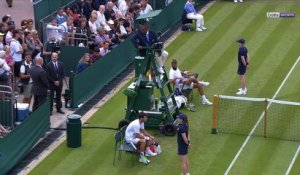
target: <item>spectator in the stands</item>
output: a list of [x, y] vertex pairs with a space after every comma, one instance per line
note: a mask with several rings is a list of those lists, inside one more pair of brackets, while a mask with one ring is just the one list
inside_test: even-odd
[[29, 104], [31, 103], [32, 93], [31, 91], [32, 87], [32, 80], [30, 76], [29, 69], [33, 66], [31, 54], [25, 54], [25, 59], [20, 68], [20, 78], [23, 85], [24, 92], [23, 93], [24, 98], [23, 99], [23, 103], [27, 103]]
[[128, 34], [131, 34], [134, 29], [134, 25], [133, 21], [134, 23], [131, 13], [127, 12], [125, 15], [124, 22], [123, 26], [124, 26]]
[[87, 20], [89, 19], [91, 14], [93, 10], [92, 4], [92, 0], [85, 0], [82, 7], [83, 11], [83, 15], [85, 16]]
[[47, 41], [51, 40], [49, 39], [51, 38], [55, 38], [56, 41], [60, 41], [61, 39], [61, 35], [59, 33], [60, 28], [57, 25], [57, 23], [56, 18], [52, 17], [46, 27], [46, 31]]
[[115, 27], [114, 28], [116, 29], [116, 33], [120, 39], [121, 40], [122, 40], [126, 39], [127, 35], [128, 37], [127, 32], [124, 26], [124, 21], [121, 17], [118, 21], [117, 18], [114, 23]]
[[97, 27], [98, 27], [96, 23], [97, 17], [97, 13], [92, 13], [88, 22], [89, 28], [92, 34], [96, 34], [97, 32]]
[[153, 10], [150, 4], [148, 4], [148, 0], [141, 0], [141, 8], [140, 15], [143, 15], [153, 11]]
[[75, 10], [79, 13], [78, 14], [82, 15], [83, 13], [83, 7], [82, 9], [84, 2], [85, 1], [80, 0], [76, 0], [75, 4], [72, 6], [73, 11], [74, 10], [77, 9]]
[[15, 30], [11, 33], [13, 33], [13, 38], [10, 44], [10, 49], [11, 53], [10, 53], [14, 61], [14, 71], [15, 81], [16, 83], [19, 79], [20, 69], [20, 67], [22, 63], [22, 55], [24, 50], [22, 46], [19, 41], [20, 37], [21, 39], [21, 34], [19, 30]]
[[100, 51], [99, 47], [95, 47], [93, 50], [93, 54], [90, 55], [91, 58], [91, 62], [94, 63], [100, 59], [101, 58]]
[[194, 1], [192, 0], [187, 0], [186, 5], [185, 3], [184, 10], [186, 11], [187, 15], [186, 17], [189, 19], [193, 19], [196, 20], [196, 31], [202, 32], [200, 31], [206, 30], [206, 27], [204, 25], [204, 18], [202, 14], [197, 13], [192, 2]]
[[120, 40], [117, 33], [117, 29], [115, 25], [115, 22], [113, 20], [109, 20], [111, 21], [108, 21], [109, 27], [110, 25], [111, 30], [108, 31], [108, 34], [111, 40], [111, 41], [113, 44], [115, 46], [120, 43]]
[[97, 26], [99, 26], [110, 29], [107, 23], [107, 21], [104, 14], [105, 10], [105, 6], [104, 5], [100, 5], [99, 7], [99, 11], [97, 11], [97, 21], [96, 19]]
[[64, 9], [63, 8], [59, 8], [57, 11], [56, 19], [57, 23], [57, 25], [61, 25], [63, 23], [67, 21], [67, 19], [65, 15], [64, 14]]
[[32, 55], [32, 57], [34, 60], [37, 55], [39, 58], [43, 47], [43, 44], [39, 38], [38, 33], [36, 30], [34, 30], [31, 32], [33, 39], [33, 40], [35, 44], [36, 47]]
[[133, 10], [134, 10], [133, 13], [134, 16], [132, 17], [135, 19], [139, 16], [140, 16], [141, 9], [141, 5], [139, 4], [135, 4]]
[[113, 10], [114, 4], [114, 3], [110, 1], [107, 3], [107, 7], [104, 13], [105, 17], [107, 21], [116, 19], [115, 16], [115, 11]]
[[100, 49], [100, 54], [102, 57], [106, 55], [109, 51], [109, 42], [105, 41]]
[[23, 19], [21, 22], [21, 29], [19, 30], [25, 31], [27, 28], [28, 24], [27, 19]]
[[[4, 57], [6, 62], [10, 69], [10, 75], [14, 75], [14, 62], [12, 57], [10, 53], [10, 47], [9, 45], [5, 45], [4, 47], [5, 55]], [[8, 84], [12, 87], [14, 87], [11, 82], [14, 82], [14, 78], [13, 76], [9, 76]]]
[[25, 31], [30, 32], [34, 31], [33, 23], [33, 19], [28, 19], [27, 22], [27, 27]]
[[8, 28], [7, 32], [5, 36], [5, 42], [6, 44], [10, 44], [11, 40], [12, 42], [13, 36], [12, 31], [15, 30], [15, 26], [13, 22], [10, 21], [6, 24], [8, 24]]
[[114, 4], [113, 7], [114, 12], [120, 11], [118, 5], [118, 0], [112, 0], [110, 1]]
[[92, 5], [92, 6], [94, 10], [98, 10], [99, 6], [101, 5], [105, 5], [106, 4], [106, 0], [93, 0]]
[[89, 27], [86, 26], [87, 23], [85, 19], [81, 19], [79, 25], [80, 23], [79, 27], [76, 28], [76, 33], [78, 34], [74, 37], [78, 38], [82, 38], [82, 40], [78, 39], [76, 45], [80, 45], [78, 44], [83, 43], [86, 47], [87, 45], [87, 43], [90, 37], [91, 37], [91, 33]]
[[59, 32], [61, 36], [63, 42], [69, 44], [73, 43], [73, 39], [74, 35], [73, 33], [75, 32], [76, 28], [74, 26], [73, 20], [72, 18], [68, 18], [66, 22], [65, 22], [60, 25], [59, 26], [60, 29]]
[[0, 51], [0, 85], [7, 85], [5, 86], [9, 85], [9, 77], [10, 67], [9, 67], [4, 59], [5, 55], [5, 51]]
[[25, 55], [32, 55], [32, 54], [36, 48], [36, 46], [32, 36], [31, 32], [26, 32], [24, 33], [25, 37], [24, 42], [27, 46], [25, 51]]
[[4, 15], [2, 18], [2, 22], [5, 23], [9, 23], [11, 20], [11, 16], [8, 14]]
[[3, 44], [4, 38], [4, 32], [3, 34], [0, 30], [0, 51], [4, 50], [4, 42]]
[[125, 15], [128, 11], [128, 10], [131, 6], [131, 0], [125, 0], [121, 1], [121, 2], [119, 6], [119, 9], [121, 12], [124, 17]]
[[84, 70], [91, 65], [91, 60], [90, 55], [89, 53], [85, 53], [84, 55], [80, 60], [77, 66], [76, 73], [77, 74], [78, 74]]
[[106, 34], [105, 29], [100, 27], [100, 28], [97, 29], [97, 33], [99, 34], [96, 35], [95, 42], [96, 45], [101, 45], [105, 42], [103, 41], [107, 41], [111, 44], [112, 44], [108, 34]]

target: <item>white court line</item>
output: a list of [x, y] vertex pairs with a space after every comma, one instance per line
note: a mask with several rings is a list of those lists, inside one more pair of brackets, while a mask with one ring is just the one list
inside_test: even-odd
[[298, 157], [300, 150], [300, 144], [299, 146], [292, 160], [292, 161], [289, 166], [285, 174], [285, 175], [289, 175], [290, 172], [295, 162], [297, 157]]
[[[254, 132], [257, 127], [264, 116], [264, 111], [260, 116], [258, 120], [254, 126], [244, 142], [238, 151], [234, 158], [231, 162], [226, 171], [224, 174], [224, 175], [228, 175], [229, 172], [233, 166], [237, 159], [240, 155], [246, 145], [250, 139]], [[286, 82], [288, 78], [298, 63], [300, 59], [300, 55], [290, 70], [275, 93], [272, 98], [273, 101], [278, 94], [282, 88], [283, 86]], [[272, 103], [272, 101], [268, 104], [267, 109], [268, 109]]]

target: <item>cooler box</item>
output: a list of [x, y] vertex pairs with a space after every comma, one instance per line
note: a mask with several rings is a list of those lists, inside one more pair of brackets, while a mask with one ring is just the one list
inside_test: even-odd
[[19, 121], [23, 121], [29, 114], [29, 104], [25, 103], [17, 103], [16, 107], [17, 109], [17, 116], [16, 120]]

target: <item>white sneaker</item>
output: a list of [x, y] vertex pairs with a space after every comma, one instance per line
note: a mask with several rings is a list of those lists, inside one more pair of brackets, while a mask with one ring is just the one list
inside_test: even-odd
[[234, 3], [237, 3], [239, 1], [235, 0], [234, 1]]
[[212, 103], [207, 99], [203, 99], [202, 102], [203, 105], [212, 105]]
[[[244, 89], [240, 88], [237, 90], [240, 91]], [[246, 87], [244, 91], [247, 92], [247, 88]]]
[[199, 28], [203, 29], [201, 30], [206, 30], [207, 28], [203, 26]]
[[203, 30], [199, 27], [197, 28], [196, 29], [197, 32], [202, 32]]
[[240, 90], [240, 91], [235, 94], [237, 95], [246, 95], [246, 91], [244, 90]]
[[150, 163], [150, 159], [149, 161], [145, 156], [141, 155], [139, 159], [139, 162], [146, 164], [146, 165]]
[[157, 156], [157, 153], [153, 153], [149, 148], [146, 148], [145, 156], [150, 157]]
[[211, 83], [203, 81], [199, 81], [199, 85], [200, 84], [203, 86], [207, 86]]
[[163, 74], [164, 72], [163, 68], [162, 67], [158, 67], [158, 69], [157, 69], [159, 73]]
[[239, 0], [239, 2], [243, 2], [243, 0]]

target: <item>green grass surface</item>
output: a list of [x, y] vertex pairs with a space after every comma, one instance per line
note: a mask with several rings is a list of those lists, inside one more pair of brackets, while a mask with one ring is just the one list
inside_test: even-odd
[[[288, 72], [300, 54], [299, 48], [300, 42], [300, 21], [298, 15], [300, 11], [300, 3], [295, 0], [253, 1], [249, 0], [242, 4], [237, 4], [226, 1], [217, 2], [204, 14], [208, 30], [204, 32], [185, 32], [175, 39], [167, 49], [170, 55], [165, 65], [169, 68], [170, 62], [174, 57], [178, 60], [180, 69], [192, 70], [199, 73], [201, 79], [211, 82], [210, 86], [206, 88], [206, 94], [211, 99], [214, 94], [234, 95], [240, 83], [236, 74], [237, 64], [237, 45], [234, 41], [240, 37], [246, 37], [251, 60], [250, 68], [248, 72], [248, 97], [272, 97]], [[162, 146], [163, 152], [159, 157], [150, 158], [152, 163], [148, 166], [137, 163], [132, 167], [129, 155], [123, 155], [123, 160], [116, 162], [116, 167], [112, 165], [114, 149], [113, 131], [107, 130], [83, 130], [83, 136], [82, 147], [75, 149], [67, 148], [65, 142], [59, 147], [30, 173], [31, 175], [50, 174], [131, 174], [151, 175], [156, 174], [173, 175], [182, 174], [177, 153], [176, 137], [167, 137], [159, 135], [157, 130], [151, 130]], [[199, 175], [204, 174], [223, 174], [247, 136], [223, 134], [210, 135], [212, 107], [200, 105], [199, 97], [194, 93], [193, 101], [197, 107], [197, 112], [183, 111], [189, 116], [190, 122], [192, 145], [189, 155], [191, 174]], [[258, 137], [252, 137], [231, 170], [229, 174], [263, 174], [276, 175], [285, 173], [300, 143], [271, 139], [266, 139]], [[115, 127], [125, 114], [126, 97], [120, 92], [96, 112], [88, 122], [94, 125], [111, 126]], [[277, 99], [293, 101], [300, 101], [299, 90], [300, 80], [298, 76], [300, 72], [300, 65], [298, 65], [278, 95]], [[266, 13], [274, 11], [289, 12], [296, 12], [296, 18], [284, 19], [272, 19], [266, 18]], [[300, 159], [299, 156], [290, 174], [298, 175], [300, 171]]]

